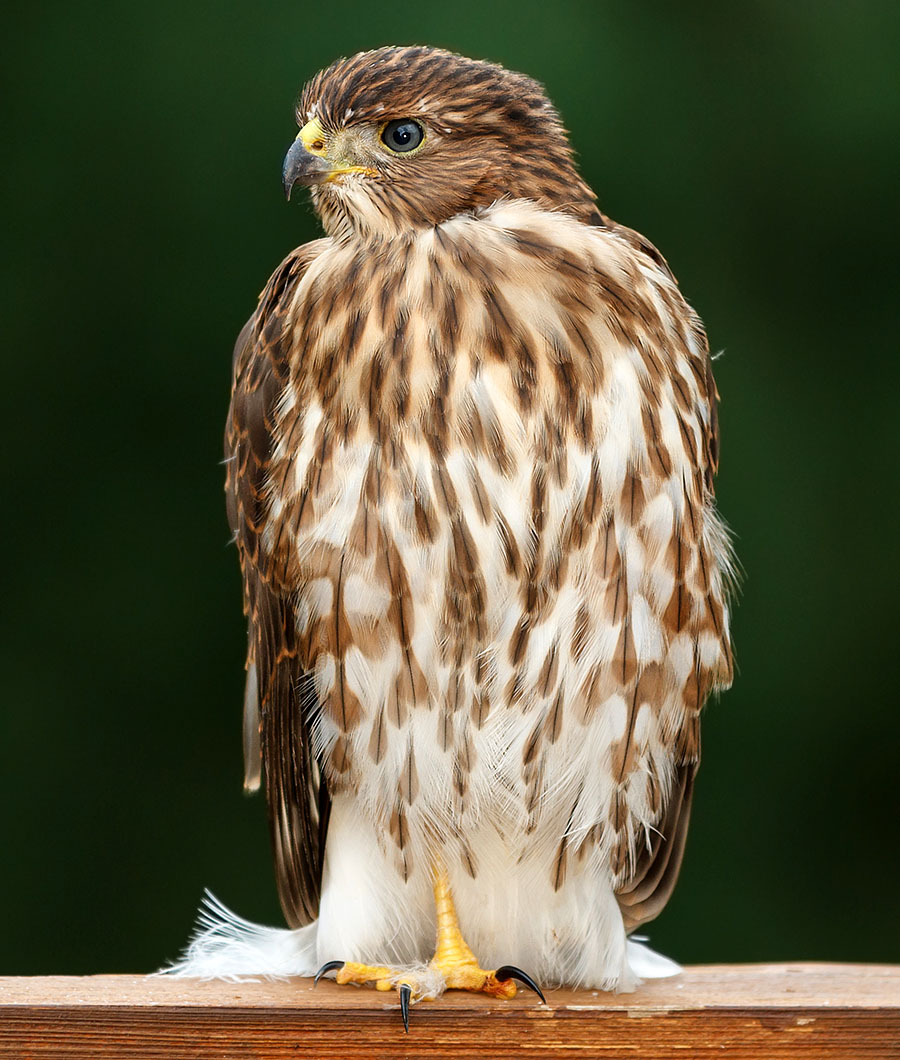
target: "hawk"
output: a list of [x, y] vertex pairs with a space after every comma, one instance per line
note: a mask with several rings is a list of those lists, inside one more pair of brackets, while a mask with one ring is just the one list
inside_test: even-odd
[[[537, 82], [499, 66], [426, 47], [386, 47], [337, 61], [308, 82], [298, 105], [299, 133], [284, 162], [284, 190], [308, 185], [326, 236], [294, 250], [275, 271], [237, 342], [226, 444], [228, 513], [239, 551], [249, 632], [245, 718], [247, 786], [265, 786], [281, 905], [294, 933], [265, 936], [284, 950], [267, 971], [337, 969], [337, 980], [399, 990], [402, 1006], [454, 986], [511, 997], [515, 979], [627, 991], [645, 974], [670, 971], [627, 936], [661, 911], [673, 888], [683, 852], [700, 745], [700, 707], [732, 674], [727, 593], [732, 560], [712, 488], [718, 460], [717, 396], [705, 332], [659, 252], [644, 237], [604, 216], [579, 172], [559, 117]], [[256, 929], [233, 921], [209, 932], [246, 938]]]

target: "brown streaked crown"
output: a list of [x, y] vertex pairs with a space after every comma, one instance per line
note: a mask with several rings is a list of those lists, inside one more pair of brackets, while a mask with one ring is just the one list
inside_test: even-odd
[[[379, 176], [354, 182], [336, 181], [313, 189], [314, 201], [327, 230], [354, 229], [391, 231], [441, 222], [458, 213], [471, 211], [504, 197], [532, 199], [551, 208], [566, 211], [589, 224], [602, 223], [593, 192], [579, 176], [561, 120], [537, 81], [499, 66], [430, 47], [386, 47], [341, 59], [316, 75], [303, 90], [296, 113], [300, 126], [315, 118], [329, 136], [339, 137], [350, 161], [373, 168]], [[414, 157], [394, 157], [379, 149], [378, 134], [386, 122], [403, 118], [418, 120], [426, 129], [426, 141]]]

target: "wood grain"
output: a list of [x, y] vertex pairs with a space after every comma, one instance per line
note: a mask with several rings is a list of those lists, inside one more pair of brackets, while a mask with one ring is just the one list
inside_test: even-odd
[[650, 982], [629, 996], [568, 990], [549, 991], [546, 1007], [524, 991], [508, 1003], [456, 992], [413, 1008], [410, 1034], [405, 1036], [393, 996], [321, 982], [315, 990], [309, 979], [235, 984], [134, 976], [0, 978], [0, 1057], [21, 1060], [140, 1057], [155, 1060], [251, 1060], [473, 1057], [611, 1058], [704, 1060], [715, 1057], [779, 1060], [783, 1057], [823, 1060], [900, 1057], [900, 966], [790, 964], [691, 967], [675, 978]]

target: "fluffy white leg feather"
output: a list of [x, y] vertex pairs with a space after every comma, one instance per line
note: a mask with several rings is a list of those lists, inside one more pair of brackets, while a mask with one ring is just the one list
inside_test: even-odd
[[605, 867], [587, 860], [579, 865], [571, 865], [563, 886], [555, 891], [547, 867], [547, 859], [534, 842], [508, 847], [490, 826], [470, 837], [470, 845], [479, 868], [475, 879], [460, 869], [450, 870], [451, 885], [458, 914], [468, 943], [487, 969], [510, 963], [522, 968], [544, 986], [564, 985], [625, 992], [633, 990], [643, 978], [677, 974], [680, 966], [627, 937], [613, 887]]
[[[349, 800], [338, 798], [333, 803], [325, 862], [319, 919], [298, 931], [261, 926], [241, 918], [207, 892], [200, 913], [197, 930], [183, 957], [164, 972], [177, 976], [226, 979], [313, 975], [325, 961], [338, 960], [409, 967], [425, 965], [433, 953], [435, 934], [435, 913], [429, 877], [421, 866], [406, 883], [397, 873], [394, 860]], [[450, 869], [452, 892], [464, 935], [484, 968], [512, 964], [523, 968], [543, 985], [567, 984], [629, 992], [643, 979], [675, 975], [681, 968], [636, 939], [627, 939], [612, 888], [588, 865], [571, 873], [558, 893], [552, 889], [544, 860], [523, 857], [521, 850], [507, 849], [493, 830], [486, 828], [472, 843], [480, 869], [475, 879], [460, 869]]]

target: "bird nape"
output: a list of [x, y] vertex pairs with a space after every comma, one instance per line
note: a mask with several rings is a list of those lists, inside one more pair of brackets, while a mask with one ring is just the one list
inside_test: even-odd
[[671, 974], [678, 967], [627, 937], [665, 906], [681, 863], [699, 754], [699, 714], [708, 695], [731, 681], [728, 592], [733, 560], [712, 492], [718, 454], [715, 384], [704, 330], [658, 251], [641, 235], [605, 217], [578, 171], [559, 116], [534, 80], [491, 64], [424, 47], [388, 47], [340, 60], [312, 78], [299, 101], [297, 138], [284, 159], [283, 187], [308, 186], [327, 236], [294, 250], [276, 270], [237, 342], [226, 436], [228, 514], [239, 550], [249, 628], [245, 737], [248, 782], [265, 786], [281, 903], [291, 931], [258, 928], [215, 906], [178, 969], [182, 974], [305, 974], [336, 969], [337, 980], [397, 991], [406, 1022], [409, 1004], [455, 987], [510, 998], [520, 981], [629, 991], [643, 975]]

